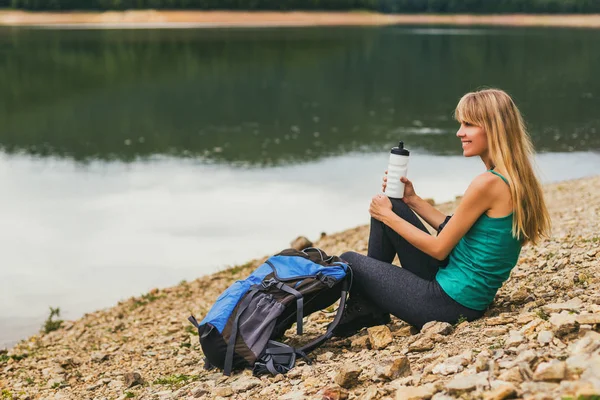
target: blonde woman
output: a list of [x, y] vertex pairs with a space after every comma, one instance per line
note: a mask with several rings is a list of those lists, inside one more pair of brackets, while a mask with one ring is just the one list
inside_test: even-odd
[[[494, 88], [464, 94], [456, 107], [455, 118], [460, 125], [456, 135], [460, 139], [464, 157], [480, 157], [486, 169], [471, 182], [452, 218], [446, 216], [418, 196], [411, 182], [404, 177], [405, 193], [403, 200], [390, 199], [383, 194], [375, 196], [370, 205], [371, 227], [367, 257], [350, 251], [340, 256], [351, 263], [354, 274], [353, 286], [346, 314], [334, 333], [338, 336], [348, 336], [365, 326], [388, 323], [390, 313], [419, 328], [428, 321], [444, 321], [453, 323], [462, 318], [473, 320], [481, 317], [516, 264], [523, 245], [529, 242], [535, 244], [550, 231], [550, 219], [544, 200], [541, 186], [535, 175], [530, 161], [533, 154], [533, 149], [520, 112], [509, 95]], [[431, 236], [416, 215], [438, 230], [437, 236]], [[397, 253], [402, 269], [390, 264]], [[384, 177], [383, 191], [388, 177]]]

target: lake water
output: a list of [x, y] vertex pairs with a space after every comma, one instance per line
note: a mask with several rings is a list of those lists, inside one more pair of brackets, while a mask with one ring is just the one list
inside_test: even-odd
[[600, 158], [600, 30], [467, 28], [397, 26], [381, 28], [122, 30], [65, 30], [0, 28], [0, 221], [0, 348], [37, 331], [50, 307], [60, 307], [67, 320], [157, 287], [165, 287], [284, 249], [299, 234], [316, 240], [322, 231], [330, 233], [368, 222], [368, 202], [378, 191], [389, 148], [401, 138], [412, 151], [409, 172], [420, 195], [442, 202], [462, 193], [472, 177], [484, 170], [480, 160], [462, 158], [452, 111], [461, 94], [484, 85], [500, 87], [510, 92], [525, 115], [538, 152], [537, 161], [542, 181], [550, 182], [598, 174]]

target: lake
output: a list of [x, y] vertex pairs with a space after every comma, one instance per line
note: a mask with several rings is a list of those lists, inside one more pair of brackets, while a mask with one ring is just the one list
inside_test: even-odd
[[411, 151], [409, 174], [419, 194], [443, 202], [462, 194], [471, 179], [485, 168], [479, 160], [463, 158], [452, 112], [463, 93], [484, 86], [500, 87], [512, 94], [523, 112], [536, 147], [538, 170], [544, 183], [598, 174], [600, 159], [600, 31], [576, 29], [392, 26], [353, 28], [126, 30], [0, 28], [0, 183], [3, 189], [0, 207], [0, 348], [36, 332], [52, 307], [60, 307], [64, 318], [71, 319], [157, 287], [165, 287], [281, 250], [300, 234], [311, 239], [369, 222], [368, 202], [379, 190], [390, 147], [402, 139]]

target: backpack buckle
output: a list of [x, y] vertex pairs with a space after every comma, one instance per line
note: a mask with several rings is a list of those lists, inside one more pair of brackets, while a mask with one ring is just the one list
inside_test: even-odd
[[266, 289], [273, 285], [277, 283], [277, 281], [275, 278], [271, 278], [267, 280], [263, 280], [261, 283], [262, 288], [265, 289]]

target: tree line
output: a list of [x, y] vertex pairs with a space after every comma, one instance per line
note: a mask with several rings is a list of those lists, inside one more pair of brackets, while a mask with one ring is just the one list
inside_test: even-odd
[[388, 13], [540, 13], [593, 13], [600, 12], [600, 0], [442, 0], [0, 0], [0, 8], [9, 8], [33, 10], [115, 10], [140, 9], [241, 10], [366, 10]]

